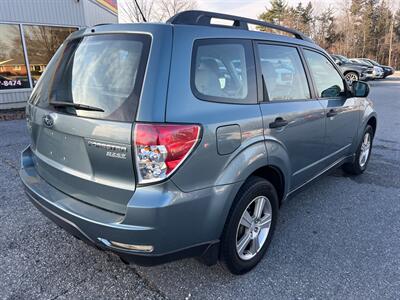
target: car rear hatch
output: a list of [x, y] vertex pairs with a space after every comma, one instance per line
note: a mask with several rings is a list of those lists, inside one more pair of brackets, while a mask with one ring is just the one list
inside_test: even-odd
[[72, 197], [98, 207], [123, 214], [126, 210], [126, 206], [135, 191], [135, 171], [132, 159], [132, 130], [142, 88], [151, 45], [151, 35], [142, 33], [109, 33], [98, 34], [76, 34], [65, 42], [55, 55], [32, 93], [27, 110], [28, 124], [32, 139], [31, 147], [34, 154], [35, 167], [40, 176], [57, 189]]

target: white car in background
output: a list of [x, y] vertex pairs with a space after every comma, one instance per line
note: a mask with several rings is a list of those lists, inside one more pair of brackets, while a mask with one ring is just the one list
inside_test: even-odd
[[374, 65], [366, 61], [359, 59], [353, 58], [349, 60], [355, 63], [360, 64], [367, 66], [371, 66], [373, 67], [373, 71], [370, 78], [366, 77], [369, 79], [380, 79], [384, 78], [384, 72], [383, 68]]

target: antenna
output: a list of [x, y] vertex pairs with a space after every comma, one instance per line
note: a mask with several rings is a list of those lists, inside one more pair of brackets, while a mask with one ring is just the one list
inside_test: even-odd
[[142, 17], [144, 22], [148, 22], [147, 21], [137, 1], [138, 0], [134, 0], [135, 3]]

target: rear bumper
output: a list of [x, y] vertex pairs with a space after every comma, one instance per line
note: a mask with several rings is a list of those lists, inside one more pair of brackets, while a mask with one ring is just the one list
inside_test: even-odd
[[[46, 216], [70, 233], [82, 240], [101, 249], [114, 251], [126, 262], [131, 262], [143, 265], [154, 265], [182, 258], [196, 256], [209, 256], [218, 257], [215, 253], [223, 227], [230, 204], [227, 197], [236, 189], [236, 185], [228, 185], [217, 189], [211, 188], [184, 194], [171, 182], [166, 182], [161, 185], [138, 188], [129, 202], [126, 215], [111, 212], [85, 203], [63, 193], [50, 185], [38, 175], [35, 168], [30, 147], [22, 152], [20, 176], [30, 200]], [[127, 250], [112, 244], [111, 241], [129, 245], [152, 246], [152, 251]]]

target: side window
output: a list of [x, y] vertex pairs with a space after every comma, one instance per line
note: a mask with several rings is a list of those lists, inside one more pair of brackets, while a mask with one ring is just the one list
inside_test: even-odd
[[296, 48], [288, 46], [273, 45], [259, 44], [258, 47], [262, 72], [265, 85], [268, 95], [270, 101], [310, 99], [310, 92], [307, 79], [305, 73], [299, 54]]
[[208, 39], [206, 40], [199, 40], [195, 42], [193, 55], [191, 83], [193, 92], [198, 98], [209, 101], [235, 103], [257, 103], [255, 79], [255, 71], [252, 47], [251, 41], [236, 40]]
[[304, 53], [307, 61], [315, 83], [319, 97], [324, 98], [339, 97], [344, 96], [345, 92], [344, 83], [342, 78], [329, 60], [323, 55], [313, 51], [305, 50]]

